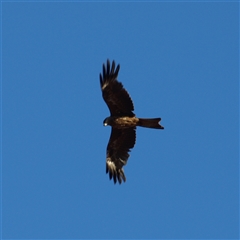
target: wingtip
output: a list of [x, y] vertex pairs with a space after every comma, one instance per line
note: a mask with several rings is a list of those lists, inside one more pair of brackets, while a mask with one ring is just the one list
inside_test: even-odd
[[106, 167], [106, 174], [109, 173], [109, 179], [112, 180], [112, 178], [115, 185], [118, 182], [120, 185], [122, 182], [126, 182], [126, 178], [124, 172], [122, 168], [120, 169], [116, 169], [116, 167], [114, 163], [112, 162], [108, 162], [107, 160]]
[[116, 79], [118, 75], [118, 73], [120, 69], [120, 65], [118, 64], [116, 68], [115, 67], [116, 65], [114, 59], [112, 62], [112, 66], [110, 61], [108, 58], [105, 66], [105, 63], [103, 63], [102, 70], [102, 85], [104, 81], [108, 76], [109, 78], [109, 75], [112, 79]]
[[103, 79], [101, 74], [101, 72], [99, 76], [100, 80], [100, 84], [102, 88], [103, 85]]
[[118, 73], [120, 69], [120, 65], [118, 64], [115, 71], [116, 78], [118, 75]]

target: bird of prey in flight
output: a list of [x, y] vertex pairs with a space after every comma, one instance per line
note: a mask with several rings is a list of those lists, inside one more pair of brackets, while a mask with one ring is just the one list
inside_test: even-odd
[[127, 163], [129, 156], [130, 149], [134, 147], [136, 139], [136, 126], [158, 129], [164, 129], [164, 127], [159, 124], [162, 118], [153, 118], [149, 119], [145, 118], [137, 118], [133, 112], [134, 108], [133, 103], [128, 93], [124, 88], [121, 82], [120, 83], [117, 79], [120, 66], [118, 64], [115, 70], [115, 62], [113, 61], [111, 67], [109, 59], [107, 62], [106, 67], [103, 63], [103, 70], [102, 75], [100, 72], [100, 82], [102, 93], [103, 98], [108, 106], [110, 112], [110, 116], [106, 118], [103, 122], [104, 126], [110, 125], [112, 127], [111, 134], [107, 148], [106, 159], [106, 173], [109, 173], [109, 178], [112, 179], [113, 178], [114, 183], [119, 182], [120, 185], [123, 179], [124, 183], [126, 179], [124, 172], [123, 167]]

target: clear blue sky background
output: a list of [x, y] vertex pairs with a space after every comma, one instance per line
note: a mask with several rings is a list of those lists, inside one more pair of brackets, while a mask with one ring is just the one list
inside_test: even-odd
[[[189, 239], [238, 238], [239, 216], [239, 165], [238, 161], [239, 107], [239, 2], [151, 2], [124, 3], [118, 2], [61, 2], [2, 2], [2, 133], [2, 238], [21, 239], [53, 238], [69, 239], [92, 238], [126, 238]], [[103, 119], [110, 114], [102, 98], [99, 83], [99, 74], [107, 58], [121, 64], [119, 78], [133, 99], [137, 117], [162, 117], [163, 131], [141, 128], [137, 129], [137, 141], [125, 169], [127, 183], [114, 185], [105, 173], [105, 156], [111, 128], [102, 126]]]

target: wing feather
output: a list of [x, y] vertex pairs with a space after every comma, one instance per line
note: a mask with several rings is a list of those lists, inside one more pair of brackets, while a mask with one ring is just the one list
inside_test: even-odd
[[120, 67], [119, 63], [116, 68], [115, 70], [115, 63], [113, 60], [111, 68], [110, 66], [110, 62], [108, 59], [107, 62], [106, 67], [103, 63], [103, 70], [101, 75], [100, 73], [100, 82], [102, 93], [103, 98], [108, 106], [109, 109], [112, 116], [135, 116], [134, 112], [133, 114], [134, 108], [133, 103], [128, 93], [124, 88], [121, 82], [118, 81], [117, 78]]
[[114, 183], [119, 182], [120, 185], [122, 181], [126, 182], [126, 178], [124, 173], [123, 166], [127, 164], [127, 161], [130, 155], [129, 156], [130, 149], [134, 147], [136, 139], [136, 128], [130, 128], [120, 129], [112, 128], [112, 130], [109, 142], [107, 148], [106, 170], [106, 173], [109, 173], [109, 178], [111, 179], [113, 178]]

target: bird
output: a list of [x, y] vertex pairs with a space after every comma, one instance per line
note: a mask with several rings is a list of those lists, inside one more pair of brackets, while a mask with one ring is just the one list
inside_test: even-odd
[[110, 112], [110, 116], [104, 119], [103, 124], [105, 126], [111, 126], [111, 133], [106, 152], [106, 173], [109, 174], [109, 180], [113, 179], [114, 184], [119, 183], [126, 182], [126, 177], [123, 168], [127, 163], [129, 157], [129, 153], [134, 146], [136, 141], [136, 126], [157, 129], [164, 129], [164, 127], [160, 124], [161, 118], [139, 118], [135, 116], [134, 112], [134, 107], [133, 102], [129, 94], [124, 87], [122, 83], [117, 80], [120, 67], [119, 63], [115, 69], [115, 61], [113, 60], [111, 65], [109, 59], [107, 59], [107, 64], [103, 64], [102, 71], [102, 75], [100, 72], [100, 85], [102, 93], [102, 96], [108, 107]]

